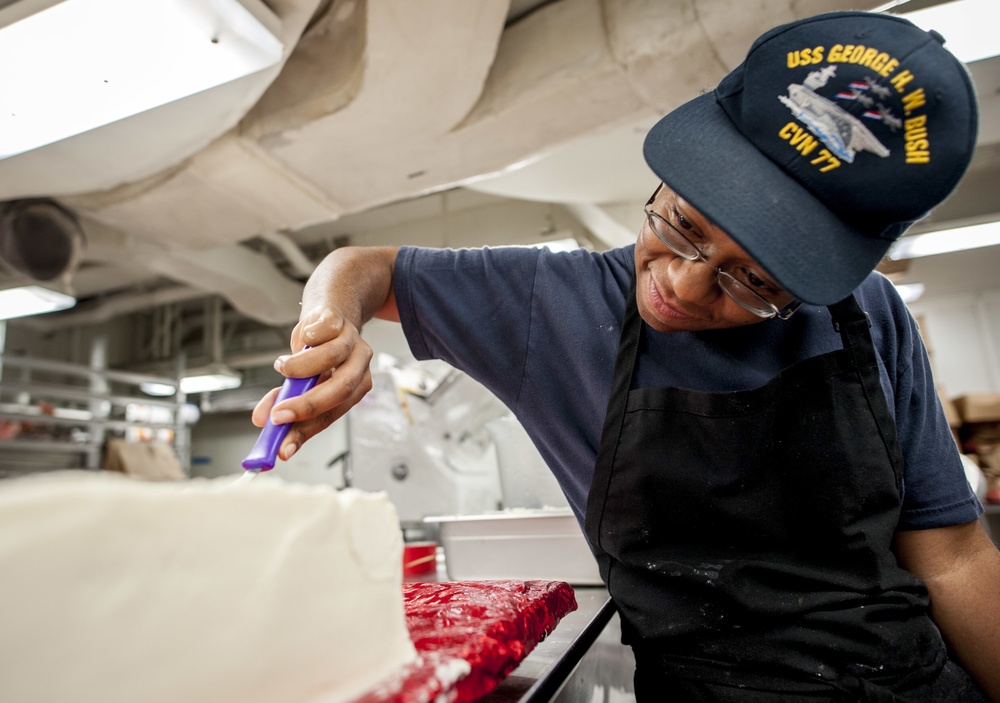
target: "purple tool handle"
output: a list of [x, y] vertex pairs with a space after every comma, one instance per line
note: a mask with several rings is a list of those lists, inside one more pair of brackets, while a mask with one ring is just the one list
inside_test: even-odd
[[[243, 460], [242, 465], [244, 469], [254, 471], [268, 471], [274, 467], [279, 449], [282, 442], [287, 435], [292, 423], [274, 425], [269, 417], [258, 438], [247, 457]], [[318, 376], [307, 378], [286, 378], [275, 401], [277, 403], [287, 398], [298, 396], [306, 392], [316, 384]]]

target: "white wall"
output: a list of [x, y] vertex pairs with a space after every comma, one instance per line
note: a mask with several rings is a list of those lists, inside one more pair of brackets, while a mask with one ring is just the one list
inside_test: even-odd
[[937, 383], [951, 397], [972, 393], [1000, 392], [1000, 366], [997, 354], [997, 342], [1000, 337], [1000, 291], [976, 295], [949, 296], [911, 304], [911, 310], [921, 318], [923, 334], [927, 340]]
[[923, 297], [908, 306], [922, 322], [922, 332], [928, 344], [937, 383], [949, 398], [969, 393], [1000, 392], [1000, 246], [913, 260], [901, 283], [924, 283], [927, 288]]

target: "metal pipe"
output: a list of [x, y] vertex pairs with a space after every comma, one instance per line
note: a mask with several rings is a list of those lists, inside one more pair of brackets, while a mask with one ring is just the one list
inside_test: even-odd
[[302, 251], [300, 247], [284, 232], [274, 231], [259, 235], [262, 239], [275, 246], [286, 259], [291, 267], [294, 274], [300, 277], [307, 278], [311, 275], [316, 266]]

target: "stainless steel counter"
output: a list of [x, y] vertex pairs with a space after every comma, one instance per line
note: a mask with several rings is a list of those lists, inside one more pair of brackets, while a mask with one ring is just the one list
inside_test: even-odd
[[620, 644], [620, 620], [604, 587], [575, 588], [578, 609], [563, 618], [552, 633], [531, 652], [497, 689], [482, 699], [481, 703], [586, 703], [594, 701], [609, 703], [629, 703], [634, 701], [633, 686], [634, 659], [630, 648]]

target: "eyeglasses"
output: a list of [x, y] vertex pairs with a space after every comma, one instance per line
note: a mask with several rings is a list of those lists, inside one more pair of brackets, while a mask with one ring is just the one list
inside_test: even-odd
[[724, 270], [711, 264], [701, 250], [670, 221], [649, 208], [664, 185], [661, 183], [645, 205], [644, 211], [651, 230], [663, 244], [675, 254], [688, 261], [700, 261], [716, 271], [718, 284], [725, 294], [743, 308], [757, 316], [765, 319], [776, 317], [782, 320], [788, 320], [801, 305], [801, 301], [795, 300], [780, 308], [749, 287], [748, 285]]

